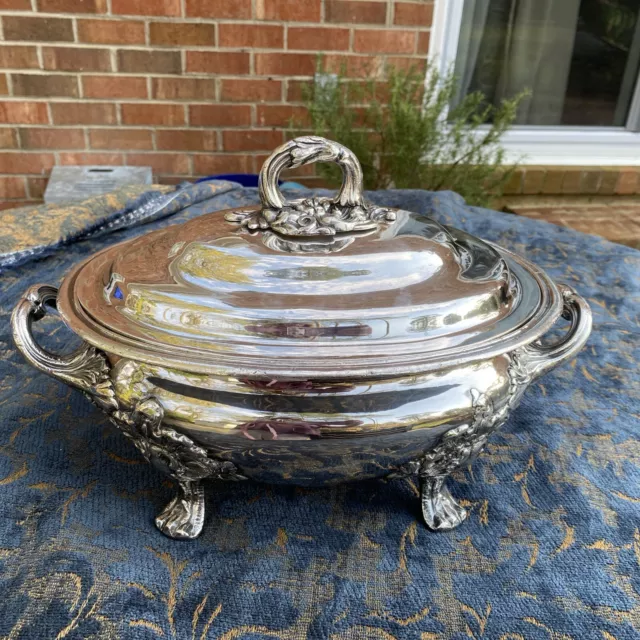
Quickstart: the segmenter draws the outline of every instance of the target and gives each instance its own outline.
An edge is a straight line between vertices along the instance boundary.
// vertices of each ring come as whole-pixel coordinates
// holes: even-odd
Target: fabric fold
[[[95,197],[74,205],[44,205],[6,210],[0,213],[0,272],[7,268],[49,255],[59,248],[84,239],[91,238],[140,225],[172,215],[190,206],[239,187],[235,182],[213,180],[196,184],[184,183],[177,186],[163,185],[128,185],[108,194]]]

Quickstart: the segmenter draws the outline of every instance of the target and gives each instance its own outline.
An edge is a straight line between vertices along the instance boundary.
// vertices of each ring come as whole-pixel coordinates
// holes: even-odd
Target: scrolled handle
[[[39,284],[31,287],[25,292],[13,312],[11,320],[13,336],[15,345],[29,363],[37,369],[74,387],[90,395],[92,400],[108,413],[118,408],[109,374],[110,368],[108,360],[102,352],[87,343],[83,343],[80,348],[68,355],[59,355],[51,353],[38,345],[32,332],[32,324],[45,316],[49,304],[55,305],[58,292],[56,287]]]
[[[241,226],[253,234],[260,231],[274,232],[285,239],[283,251],[299,252],[299,243],[287,244],[286,239],[313,236],[332,236],[339,233],[368,232],[376,229],[381,223],[392,222],[397,218],[393,210],[372,205],[366,202],[362,194],[363,178],[362,169],[355,155],[344,146],[317,136],[303,136],[290,141],[276,149],[265,162],[259,176],[259,191],[262,204],[262,210],[232,211],[225,216],[228,221]],[[334,199],[319,197],[305,198],[289,202],[284,199],[278,188],[278,178],[282,170],[306,165],[318,161],[336,162],[343,170],[343,184]]]
[[[558,285],[563,298],[563,308],[562,317],[572,323],[569,330],[562,340],[552,345],[542,345],[538,341],[523,347],[522,352],[524,362],[531,377],[536,378],[563,362],[571,358],[581,350],[590,335],[592,327],[592,314],[589,305],[574,289],[567,285],[562,284]]]
[[[277,148],[265,162],[259,175],[259,192],[264,208],[276,210],[284,208],[286,204],[278,188],[278,181],[280,173],[286,169],[295,168],[316,162],[334,162],[340,166],[343,172],[343,180],[342,185],[337,195],[331,202],[341,207],[351,207],[364,206],[363,193],[363,176],[361,166],[355,155],[347,148],[340,144],[318,136],[303,136],[290,141]]]

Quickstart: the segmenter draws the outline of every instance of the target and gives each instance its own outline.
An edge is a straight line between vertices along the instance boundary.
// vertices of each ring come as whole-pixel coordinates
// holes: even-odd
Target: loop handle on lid
[[[227,213],[226,220],[239,224],[252,232],[263,230],[272,231],[282,236],[330,236],[341,233],[368,231],[376,229],[380,223],[395,221],[396,217],[394,210],[377,207],[366,202],[362,194],[363,182],[362,169],[355,155],[346,147],[318,136],[303,136],[290,141],[276,149],[265,162],[259,176],[259,190],[262,206],[261,211],[239,211]],[[341,188],[335,198],[314,197],[285,201],[278,188],[278,177],[284,169],[295,168],[318,161],[323,162],[336,162],[343,170],[343,180]]]
[[[342,185],[337,195],[332,201],[335,206],[348,207],[365,206],[362,193],[363,185],[363,176],[360,164],[353,152],[337,142],[330,141],[318,136],[303,136],[290,141],[276,149],[264,163],[259,176],[259,192],[264,208],[273,210],[285,208],[286,204],[278,188],[278,179],[282,170],[296,168],[316,162],[334,162],[341,167],[343,174],[343,180]]]

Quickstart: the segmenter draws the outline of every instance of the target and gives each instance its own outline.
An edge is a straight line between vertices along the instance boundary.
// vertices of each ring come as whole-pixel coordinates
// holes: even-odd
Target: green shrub
[[[461,194],[472,205],[487,206],[493,198],[500,196],[516,165],[504,166],[505,152],[499,140],[514,120],[522,95],[503,102],[497,108],[487,104],[482,93],[469,94],[456,107],[450,107],[456,84],[454,75],[441,76],[434,68],[429,69],[426,84],[424,74],[416,69],[403,70],[389,67],[381,80],[358,81],[345,76],[344,68],[336,78],[325,73],[321,59],[315,78],[303,87],[303,99],[309,113],[310,124],[292,123],[292,127],[298,131],[304,129],[339,142],[352,150],[361,161],[366,189],[415,188],[434,190],[451,189]],[[335,164],[318,165],[319,174],[332,185],[339,186],[341,179],[340,170]]]

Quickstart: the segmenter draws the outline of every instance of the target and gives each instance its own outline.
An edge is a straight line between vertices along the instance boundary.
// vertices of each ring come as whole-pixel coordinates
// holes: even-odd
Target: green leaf
[[[312,133],[338,141],[353,151],[361,162],[366,189],[415,188],[434,190],[451,189],[458,192],[472,205],[488,206],[494,198],[500,197],[516,166],[504,166],[505,151],[499,142],[515,120],[520,103],[529,93],[524,92],[495,106],[490,104],[482,93],[477,92],[467,95],[456,106],[451,104],[458,83],[452,72],[441,76],[433,66],[427,69],[426,81],[423,71],[416,68],[403,69],[388,67],[379,79],[348,77],[344,66],[338,74],[336,81],[327,81],[323,57],[318,57],[316,77],[302,88],[303,101],[308,111],[310,125],[292,122],[290,128],[295,134]],[[319,164],[318,175],[337,188],[342,180],[340,169],[334,164]]]

